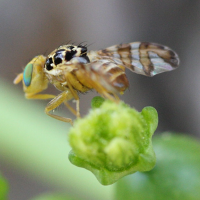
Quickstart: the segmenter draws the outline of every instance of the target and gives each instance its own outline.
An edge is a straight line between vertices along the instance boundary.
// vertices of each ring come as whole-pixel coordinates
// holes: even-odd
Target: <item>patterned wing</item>
[[[171,49],[168,47],[161,45],[153,43],[143,42],[134,42],[132,43],[126,44],[122,44],[109,47],[103,50],[101,50],[97,52],[100,57],[109,57],[114,59],[116,63],[120,64],[121,63],[127,68],[136,73],[152,77],[153,76],[160,73],[169,71],[173,70],[177,68],[179,64],[179,58],[177,54]]]

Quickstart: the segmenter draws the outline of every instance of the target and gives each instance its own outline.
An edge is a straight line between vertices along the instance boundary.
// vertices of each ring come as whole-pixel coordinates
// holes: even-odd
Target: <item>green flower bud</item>
[[[90,112],[85,118],[79,119],[74,123],[74,127],[70,128],[69,140],[72,150],[69,155],[69,159],[74,165],[85,168],[91,171],[103,185],[108,185],[113,183],[123,176],[139,171],[147,171],[152,169],[155,164],[155,154],[152,147],[151,139],[153,134],[157,127],[158,121],[157,111],[151,107],[144,108],[141,113],[131,108],[123,102],[116,103],[106,100],[101,106],[90,111]],[[98,107],[95,102],[93,107]]]
[[[91,102],[91,105],[92,109],[97,108],[98,108],[102,105],[105,100],[105,99],[99,96],[97,96],[93,98]]]

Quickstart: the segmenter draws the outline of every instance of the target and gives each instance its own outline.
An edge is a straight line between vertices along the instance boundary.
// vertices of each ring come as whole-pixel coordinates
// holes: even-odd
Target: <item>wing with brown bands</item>
[[[161,45],[153,43],[143,42],[133,42],[133,43],[117,45],[109,47],[105,49],[98,52],[99,55],[103,57],[106,56],[106,57],[115,58],[116,63],[121,61],[125,67],[136,73],[148,76],[153,76],[157,74],[173,70],[177,68],[179,64],[179,58],[177,54],[171,49],[168,47]]]

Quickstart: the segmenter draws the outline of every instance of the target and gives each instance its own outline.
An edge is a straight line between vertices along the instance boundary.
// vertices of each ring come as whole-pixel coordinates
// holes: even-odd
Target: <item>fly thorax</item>
[[[85,64],[90,62],[90,61],[87,55],[87,47],[81,45],[77,46],[73,45],[64,45],[62,46],[61,46],[48,55],[44,68],[47,73],[50,73],[51,70],[57,69],[64,66],[70,66],[70,64],[74,64],[81,63]]]

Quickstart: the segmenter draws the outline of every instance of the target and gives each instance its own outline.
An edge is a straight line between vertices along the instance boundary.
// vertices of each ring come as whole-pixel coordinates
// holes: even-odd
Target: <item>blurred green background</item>
[[[101,49],[116,44],[137,41],[157,42],[169,46],[179,54],[181,61],[180,68],[175,71],[157,76],[152,79],[131,73],[128,73],[130,88],[122,98],[127,103],[139,110],[146,106],[152,106],[157,109],[159,116],[159,123],[158,132],[169,130],[180,132],[185,132],[198,138],[200,131],[199,120],[200,116],[199,65],[200,61],[199,52],[200,39],[199,35],[200,25],[200,2],[196,0],[176,1],[123,0],[95,1],[91,0],[77,1],[62,0],[54,1],[41,0],[41,1],[22,0],[10,1],[0,1],[0,61],[0,89],[1,93],[0,104],[1,108],[0,135],[0,170],[10,184],[10,191],[9,200],[25,200],[44,192],[63,192],[80,199],[112,199],[114,186],[101,186],[92,174],[86,170],[75,167],[68,160],[68,153],[70,149],[67,139],[69,125],[52,119],[44,114],[44,108],[49,101],[25,100],[21,84],[17,86],[11,84],[17,73],[20,73],[29,60],[40,53],[46,55],[57,47],[70,41],[76,44],[85,41],[89,46],[89,50]],[[97,92],[91,92],[85,95],[81,95],[81,115],[86,114],[92,98]],[[63,105],[56,110],[66,116],[73,117]],[[51,85],[47,92],[54,94],[59,94]]]
[[[107,187],[101,186],[94,176],[88,171],[73,166],[68,160],[68,154],[70,150],[67,139],[67,134],[69,127],[69,125],[50,118],[45,115],[43,111],[43,106],[34,103],[34,101],[28,101],[11,86],[9,82],[4,81],[5,84],[0,84],[0,89],[4,94],[0,101],[2,106],[0,118],[1,124],[0,141],[1,163],[4,162],[4,163],[1,169],[2,173],[8,176],[7,178],[11,186],[10,190],[12,196],[13,189],[18,190],[13,199],[27,199],[32,191],[26,191],[26,187],[30,187],[34,192],[34,189],[29,181],[30,178],[35,182],[39,181],[41,183],[35,188],[40,188],[40,192],[45,191],[50,191],[53,187],[55,191],[64,192],[76,196],[80,199],[111,199],[112,186]],[[18,184],[21,184],[20,189]],[[19,176],[14,178],[13,176]]]

